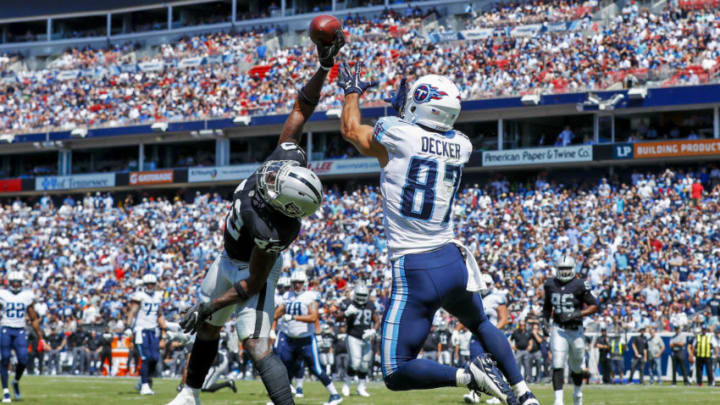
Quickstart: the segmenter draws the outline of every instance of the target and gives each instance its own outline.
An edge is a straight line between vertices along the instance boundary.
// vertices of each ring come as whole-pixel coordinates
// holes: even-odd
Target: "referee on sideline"
[[[698,387],[702,385],[703,367],[707,373],[709,386],[713,386],[714,381],[712,362],[713,349],[712,344],[713,336],[709,331],[707,325],[702,325],[702,332],[697,334],[694,339],[689,350],[691,362],[693,354],[695,358],[695,366]]]

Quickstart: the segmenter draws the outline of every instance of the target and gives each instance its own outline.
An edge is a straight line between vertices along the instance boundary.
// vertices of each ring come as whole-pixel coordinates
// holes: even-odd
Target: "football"
[[[321,15],[316,17],[311,21],[309,29],[309,34],[312,41],[316,43],[330,44],[334,40],[335,33],[338,29],[342,29],[340,22],[336,17],[329,15]]]

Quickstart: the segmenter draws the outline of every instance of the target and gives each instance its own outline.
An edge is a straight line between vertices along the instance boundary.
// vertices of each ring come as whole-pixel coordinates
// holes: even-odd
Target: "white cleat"
[[[199,390],[194,390],[186,386],[181,390],[173,400],[165,405],[201,405],[199,397]]]
[[[499,399],[492,397],[484,401],[488,404],[501,404],[501,401]]]
[[[581,405],[583,404],[582,397],[582,393],[577,394],[579,395],[574,395],[573,400],[573,404],[576,405]]]
[[[468,404],[476,404],[480,403],[480,397],[476,392],[472,391],[470,391],[470,392],[464,395],[463,398],[465,403]]]
[[[341,392],[343,396],[348,397],[350,394],[350,386],[347,384],[343,384],[342,389],[341,387]]]
[[[4,393],[3,392],[2,403],[9,403],[13,402],[11,400],[10,393],[8,392]]]
[[[145,383],[146,384],[142,384],[140,391],[140,395],[153,395],[156,393],[150,388],[149,384]]]
[[[565,405],[563,404],[565,403],[556,401],[552,404],[555,405]]]
[[[364,386],[358,386],[357,391],[356,389],[356,394],[362,397],[370,397],[370,394],[369,394]]]

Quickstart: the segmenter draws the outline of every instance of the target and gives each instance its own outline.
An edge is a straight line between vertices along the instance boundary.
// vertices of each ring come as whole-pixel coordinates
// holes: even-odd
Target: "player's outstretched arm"
[[[298,97],[290,113],[283,126],[278,144],[289,142],[299,144],[302,136],[302,129],[305,123],[313,113],[320,100],[321,91],[326,77],[329,71],[333,66],[335,57],[345,43],[345,37],[342,29],[336,32],[335,40],[329,45],[317,43],[318,56],[320,61],[320,67],[310,80],[298,93]]]
[[[356,62],[355,68],[352,73],[346,64],[341,65],[338,72],[338,84],[343,90],[345,94],[341,119],[341,133],[344,139],[352,144],[363,155],[377,158],[382,167],[386,166],[388,159],[387,152],[384,146],[375,140],[373,134],[373,127],[361,123],[362,118],[359,106],[359,98],[368,88],[377,85],[377,82],[366,82],[361,79],[360,70],[360,64]]]
[[[41,320],[34,309],[34,303],[28,307],[27,313],[30,319],[32,327],[36,334],[39,340],[44,340],[43,334],[40,325]]]

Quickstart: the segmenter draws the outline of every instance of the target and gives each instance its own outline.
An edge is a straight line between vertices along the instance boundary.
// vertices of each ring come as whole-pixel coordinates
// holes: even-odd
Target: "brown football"
[[[315,43],[331,44],[334,39],[336,30],[341,29],[340,21],[336,17],[329,15],[321,15],[314,18],[310,24],[309,33],[311,40]]]

